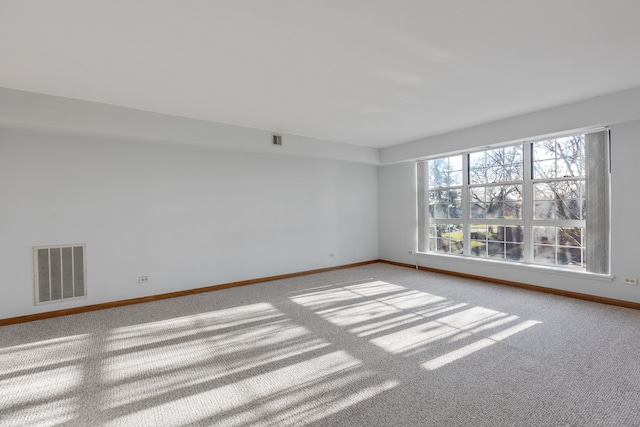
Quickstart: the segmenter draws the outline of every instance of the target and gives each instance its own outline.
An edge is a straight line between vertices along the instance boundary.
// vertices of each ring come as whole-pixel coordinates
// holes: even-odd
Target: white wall
[[[640,287],[622,284],[623,277],[640,277],[637,244],[640,239],[640,227],[636,226],[640,200],[637,195],[635,174],[640,153],[640,89],[631,90],[402,145],[379,150],[287,135],[284,147],[270,147],[270,132],[193,120],[0,88],[0,285],[5,292],[0,300],[0,318],[106,302],[253,278],[345,264],[379,258],[631,301],[640,302]],[[612,280],[601,280],[536,268],[516,268],[508,265],[422,254],[408,254],[416,245],[415,158],[578,128],[611,124],[612,132]],[[32,246],[86,242],[89,298],[38,306],[33,305]],[[151,284],[137,284],[138,276],[151,275]]]
[[[257,152],[274,153],[274,148],[271,144],[271,131],[256,129],[181,117],[85,101],[71,99],[4,88],[0,88],[0,126],[34,128],[94,135],[107,135],[111,137],[142,139],[153,141],[166,141],[176,144],[228,148]],[[379,164],[379,149],[340,143],[296,135],[283,134],[283,146],[277,148],[279,154],[374,164]]]
[[[637,172],[640,155],[640,90],[636,89],[485,125],[382,150],[382,160],[391,163],[379,167],[380,258],[389,260],[478,275],[635,302],[640,302],[640,286],[627,285],[622,282],[624,277],[640,278],[640,259],[639,255],[640,229],[638,222],[640,207]],[[536,267],[522,268],[507,264],[426,254],[410,255],[408,251],[416,248],[416,227],[415,162],[408,159],[541,135],[546,133],[600,125],[611,125],[612,157],[612,225],[611,248],[613,280],[577,274],[563,274],[553,270]]]
[[[0,198],[1,202],[0,241],[0,283],[3,293],[0,303],[0,318],[4,318],[200,287],[215,284],[378,259],[377,167],[371,164],[267,153],[138,138],[82,129],[79,133],[67,128],[55,130],[50,126],[38,127],[38,120],[13,126],[6,121],[0,128]],[[32,246],[70,243],[87,243],[88,299],[34,306]],[[225,145],[244,144],[245,129],[230,129]],[[143,275],[151,276],[150,284],[137,284],[137,278]]]
[[[640,119],[640,87],[586,100],[518,116],[457,131],[381,149],[381,164],[388,164],[437,154],[454,152],[474,147],[520,140],[526,138],[593,127],[608,126]]]

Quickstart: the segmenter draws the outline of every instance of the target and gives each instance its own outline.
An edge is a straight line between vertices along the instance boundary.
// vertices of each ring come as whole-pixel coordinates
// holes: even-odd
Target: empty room
[[[640,426],[640,276],[637,161],[640,157],[640,3],[635,0],[447,1],[185,0],[0,0],[0,335],[0,426]]]

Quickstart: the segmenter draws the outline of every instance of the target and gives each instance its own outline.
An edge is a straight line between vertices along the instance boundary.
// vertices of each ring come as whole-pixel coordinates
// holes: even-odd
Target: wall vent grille
[[[83,243],[73,245],[41,246],[33,248],[34,263],[35,305],[40,304],[86,297],[86,262],[85,251],[86,247]]]

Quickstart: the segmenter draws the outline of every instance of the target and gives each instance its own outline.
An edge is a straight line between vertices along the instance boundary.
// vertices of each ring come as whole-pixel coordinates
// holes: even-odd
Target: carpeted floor
[[[0,425],[7,426],[457,426],[640,426],[640,311],[604,305],[382,264],[371,265],[126,307],[4,327],[0,327]]]

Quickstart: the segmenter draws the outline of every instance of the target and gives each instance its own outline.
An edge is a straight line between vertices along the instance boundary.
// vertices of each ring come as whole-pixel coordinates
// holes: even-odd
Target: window
[[[430,238],[429,247],[431,251],[444,253],[463,254],[462,224],[455,223],[462,217],[462,193],[463,173],[461,156],[453,156],[434,160],[429,162],[429,216],[432,220],[430,226]]]
[[[553,138],[507,146],[471,151],[457,155],[430,159],[418,163],[419,251],[532,264],[540,264],[604,274],[609,273],[609,193],[608,130]]]
[[[534,263],[586,267],[584,237],[586,200],[585,189],[586,185],[585,172],[586,165],[585,156],[585,135],[577,135],[568,137],[534,142],[532,146],[533,223]]]

